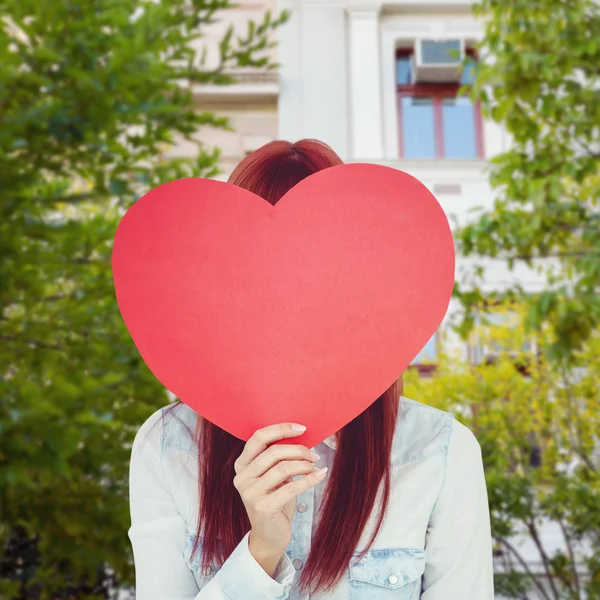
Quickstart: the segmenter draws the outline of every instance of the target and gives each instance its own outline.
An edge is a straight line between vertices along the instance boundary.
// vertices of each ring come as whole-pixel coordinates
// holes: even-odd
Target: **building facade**
[[[278,113],[278,134],[282,139],[318,138],[329,144],[347,161],[376,163],[403,170],[421,180],[438,199],[453,226],[463,225],[472,217],[474,207],[490,207],[494,201],[494,193],[489,184],[488,160],[509,148],[510,138],[500,126],[482,118],[478,106],[458,91],[473,80],[472,64],[477,60],[476,46],[484,34],[483,23],[472,14],[473,0],[279,0],[280,7],[291,11],[292,17],[280,32],[279,53],[280,66]],[[460,350],[466,359],[478,362],[485,359],[486,350],[474,340],[466,344],[453,335],[448,324],[460,308],[453,300],[444,324],[415,360],[415,365],[425,375],[434,368],[441,337],[446,347]],[[509,272],[504,260],[482,261],[486,269],[486,288],[501,289],[516,281],[530,291],[539,290],[545,281],[540,274],[523,266]],[[543,573],[539,552],[525,531],[514,543],[532,571]],[[544,546],[551,555],[565,543],[555,523],[544,523],[541,529]],[[458,281],[467,282],[475,261],[457,256],[456,276]],[[465,58],[471,66],[458,71],[447,64]],[[503,561],[499,555],[496,569],[503,569]],[[531,600],[538,597],[534,590],[526,596]]]
[[[210,43],[219,39],[229,22],[242,33],[249,19],[260,21],[265,10],[289,10],[292,18],[279,30],[278,43],[271,56],[280,63],[278,71],[238,73],[235,85],[198,87],[196,93],[198,108],[229,116],[233,131],[206,130],[198,133],[206,144],[222,149],[222,180],[245,155],[273,139],[297,140],[312,137],[328,143],[346,162],[368,162],[401,169],[421,180],[439,200],[453,226],[466,224],[476,206],[491,207],[495,195],[489,184],[488,164],[491,157],[508,149],[511,140],[499,125],[483,119],[478,106],[457,92],[472,79],[472,68],[458,70],[450,64],[467,57],[473,64],[477,59],[476,46],[483,36],[483,24],[472,15],[472,0],[243,0],[227,14],[227,23],[214,25],[201,43]],[[460,308],[453,301],[444,324],[414,361],[424,375],[432,371],[442,336],[446,345],[460,349],[466,358],[479,362],[487,352],[476,343],[465,344],[452,335],[448,324]],[[533,292],[545,283],[540,274],[523,266],[509,272],[504,261],[485,260],[487,289],[503,288],[516,281]],[[533,570],[539,569],[539,555],[531,539],[526,535],[515,542]],[[542,528],[546,547],[549,552],[562,546],[562,534],[549,523]],[[458,281],[467,281],[474,262],[458,256],[456,275]],[[182,143],[169,150],[169,155],[189,155],[193,148]]]
[[[472,78],[472,69],[465,69],[458,75],[451,65],[434,66],[437,60],[461,60],[465,55],[476,61],[475,47],[483,35],[483,25],[471,13],[472,0],[259,0],[242,0],[235,9],[227,11],[225,20],[212,26],[199,42],[208,48],[208,63],[215,62],[217,42],[229,24],[243,34],[249,19],[260,21],[265,11],[290,11],[291,19],[279,29],[277,44],[270,56],[280,64],[278,71],[237,72],[234,86],[198,86],[195,91],[199,110],[211,110],[229,117],[233,131],[209,129],[198,132],[203,142],[221,148],[221,179],[225,179],[241,158],[270,140],[316,138],[328,143],[346,162],[370,162],[398,168],[418,178],[434,193],[454,226],[464,224],[476,206],[490,206],[494,198],[487,175],[488,159],[508,148],[509,136],[496,124],[482,119],[478,106],[457,91]],[[516,280],[534,290],[544,283],[539,274],[522,266],[510,273],[504,260],[486,261],[486,287],[495,288],[506,286]],[[436,333],[414,362],[429,363],[421,368],[427,373],[440,346],[440,333]],[[466,347],[445,328],[445,343],[463,351],[466,357],[481,356],[484,349]],[[474,261],[458,257],[457,280],[467,281]],[[169,150],[169,155],[189,155],[195,148],[182,142]],[[451,304],[449,318],[460,307]],[[433,70],[425,63],[434,61]]]

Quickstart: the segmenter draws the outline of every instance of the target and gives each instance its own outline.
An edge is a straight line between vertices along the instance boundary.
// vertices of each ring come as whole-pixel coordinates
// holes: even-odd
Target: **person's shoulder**
[[[179,402],[169,404],[158,409],[146,419],[138,430],[133,443],[132,452],[138,452],[144,447],[146,452],[151,452],[158,456],[164,452],[166,448],[173,447],[193,451],[196,446],[193,442],[196,431],[198,416],[196,412],[184,403]]]
[[[456,421],[451,413],[406,397],[401,395],[399,406],[399,412],[397,421],[393,452],[393,463],[400,466],[420,461],[432,456],[447,453],[450,436],[453,426]]]
[[[464,456],[476,456],[481,454],[481,447],[473,432],[450,412],[402,396],[400,400],[400,407],[396,433],[396,447],[397,462],[404,464],[416,461],[437,454],[448,454]]]
[[[154,446],[159,445],[162,435],[162,414],[163,408],[160,408],[150,415],[142,424],[137,431],[133,442],[132,451],[137,452],[144,446],[151,444]]]
[[[461,463],[469,461],[481,462],[482,458],[482,451],[481,446],[476,436],[472,430],[459,420],[455,418],[452,422],[452,429],[449,442],[449,456]]]
[[[437,431],[439,429],[450,429],[453,425],[454,415],[449,412],[401,395],[399,407],[399,414],[398,423],[400,426],[404,423],[405,428],[418,428],[422,429],[424,433]]]
[[[199,417],[198,413],[186,404],[180,401],[175,405],[171,405],[162,409],[162,450],[174,449],[197,455],[198,451],[198,427]]]

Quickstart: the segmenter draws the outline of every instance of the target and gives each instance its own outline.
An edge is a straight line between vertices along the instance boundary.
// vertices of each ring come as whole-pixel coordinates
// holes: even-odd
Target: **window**
[[[425,83],[413,83],[411,66],[413,49],[399,49],[396,58],[396,72],[398,103],[400,156],[407,158],[436,158],[469,159],[483,156],[482,128],[480,111],[478,104],[473,104],[467,96],[456,95],[462,86],[472,83],[474,75],[474,60],[463,69],[460,83],[455,84]],[[473,53],[469,50],[469,56],[474,57]]]
[[[502,353],[508,353],[511,357],[515,366],[523,375],[527,376],[529,369],[528,361],[535,359],[538,353],[536,336],[524,336],[519,327],[522,317],[518,312],[491,303],[484,313],[475,314],[475,328],[471,333],[467,345],[467,355],[471,364],[478,365],[495,364]],[[500,331],[504,329],[505,333],[496,338],[493,334],[494,330]]]
[[[410,366],[412,368],[416,368],[421,375],[425,376],[432,375],[436,369],[436,365],[440,343],[439,330],[437,330],[412,362]]]

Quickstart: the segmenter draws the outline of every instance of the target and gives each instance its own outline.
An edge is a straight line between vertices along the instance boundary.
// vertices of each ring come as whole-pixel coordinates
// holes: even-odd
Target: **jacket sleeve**
[[[282,558],[272,579],[250,553],[248,547],[249,531],[244,537],[212,580],[200,590],[184,556],[187,531],[186,523],[175,505],[162,462],[161,449],[162,427],[162,411],[158,411],[147,420],[138,432],[133,443],[129,475],[131,526],[128,532],[132,545],[135,565],[136,589],[136,600],[287,600],[296,570],[285,553]]]
[[[480,445],[471,431],[457,420],[452,418],[452,429],[449,437],[445,478],[436,503],[433,509],[427,531],[425,548],[426,564],[422,585],[421,600],[446,600],[451,597],[463,600],[494,600],[492,540],[488,499]]]

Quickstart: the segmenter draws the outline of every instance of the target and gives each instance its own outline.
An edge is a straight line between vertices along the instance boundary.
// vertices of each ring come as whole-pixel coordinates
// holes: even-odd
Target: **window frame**
[[[435,346],[435,356],[433,362],[412,362],[406,367],[409,369],[417,370],[420,376],[425,377],[430,377],[437,371],[438,363],[438,356],[442,349],[441,324],[431,337],[426,344],[426,346],[433,337]],[[418,355],[412,360],[415,361]]]
[[[477,367],[495,364],[497,360],[498,351],[483,343],[473,330],[466,341],[467,353],[467,360],[472,366]],[[536,361],[540,360],[541,353],[539,348],[537,336],[531,334],[528,338],[529,349],[521,351],[528,355],[528,360],[525,364],[519,363],[515,358],[514,363],[515,367],[523,376],[529,376],[529,361]],[[475,319],[481,316],[485,318],[489,315],[496,314],[507,315],[511,312],[510,309],[495,312],[494,309],[502,305],[502,301],[488,298],[484,300],[482,308],[475,312]]]
[[[462,83],[452,84],[429,83],[409,84],[399,84],[396,80],[396,99],[398,122],[398,146],[400,158],[420,160],[427,160],[426,158],[408,157],[404,155],[402,108],[402,99],[406,97],[429,97],[433,99],[434,138],[435,156],[432,160],[443,159],[460,161],[482,159],[485,155],[483,137],[483,124],[481,114],[481,108],[479,100],[473,104],[473,109],[475,144],[475,156],[471,158],[446,158],[444,153],[443,106],[442,99],[450,97],[458,97],[458,91],[464,87],[469,87]],[[397,48],[395,56],[395,77],[397,77],[397,62],[400,57],[411,57],[414,53],[414,48]],[[465,53],[477,60],[475,50],[468,48]]]

